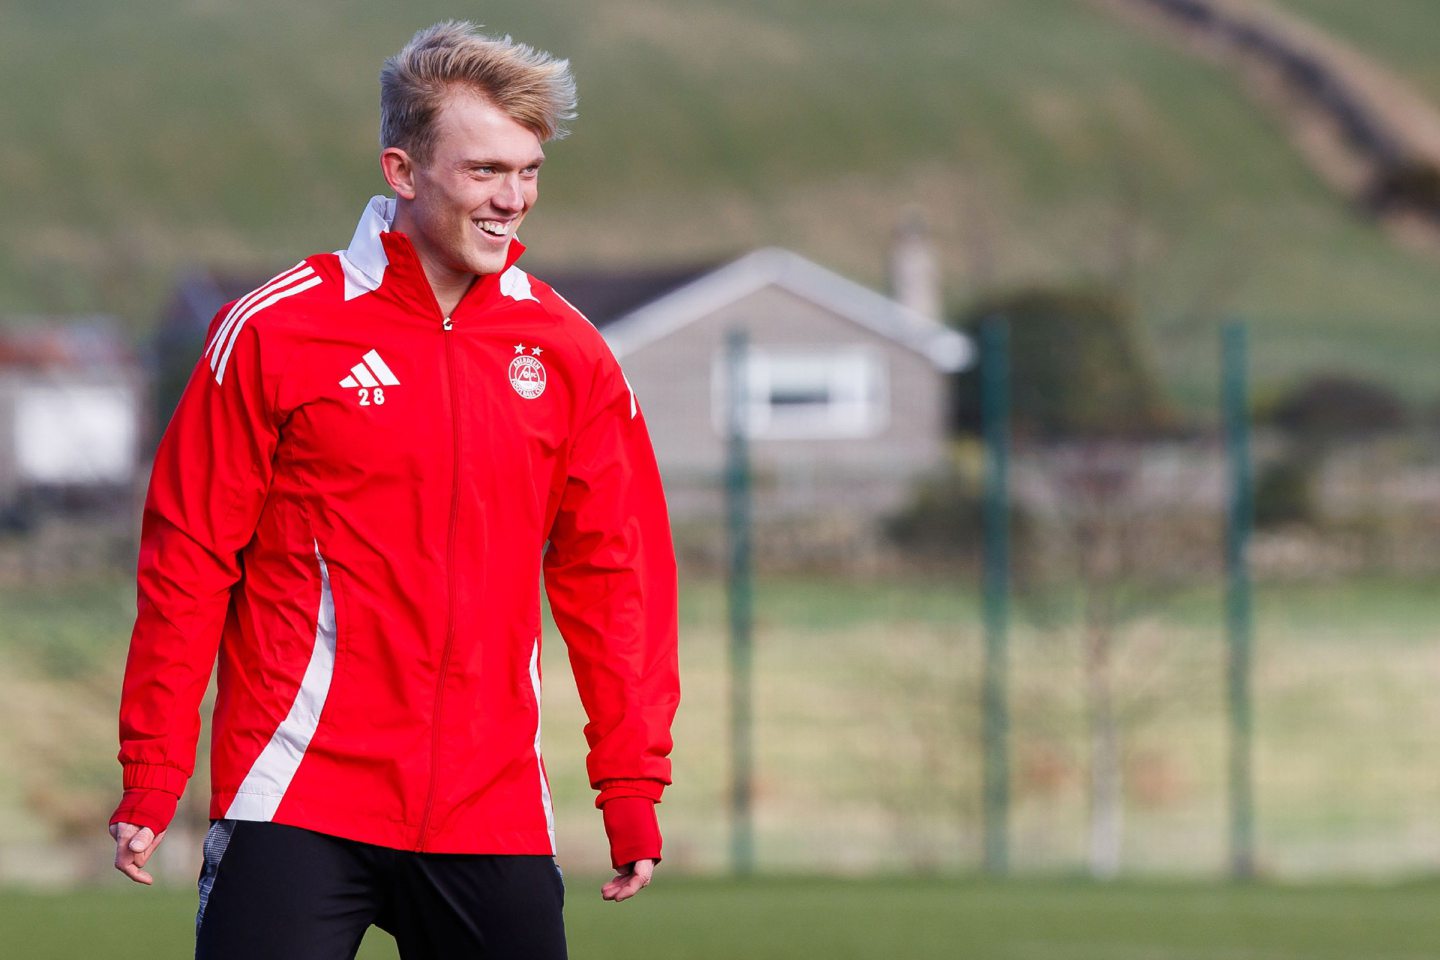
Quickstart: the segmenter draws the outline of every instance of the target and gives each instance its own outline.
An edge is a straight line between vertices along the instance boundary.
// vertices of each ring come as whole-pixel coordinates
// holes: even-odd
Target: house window
[[[882,354],[874,350],[859,346],[827,349],[753,347],[747,352],[745,372],[744,424],[750,437],[774,439],[811,439],[861,437],[878,433],[888,422],[888,394]],[[721,352],[712,365],[712,416],[716,429],[723,434],[728,429],[727,400],[729,394],[726,356]]]

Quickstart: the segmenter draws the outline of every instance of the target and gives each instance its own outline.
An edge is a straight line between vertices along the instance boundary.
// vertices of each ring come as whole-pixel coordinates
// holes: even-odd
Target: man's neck
[[[455,270],[442,263],[420,244],[416,242],[416,234],[410,228],[407,205],[400,201],[390,227],[392,231],[404,234],[409,238],[436,301],[443,316],[449,318],[477,278],[474,274]]]
[[[466,293],[477,279],[476,275],[467,273],[457,273],[441,268],[433,267],[424,255],[420,254],[421,265],[442,314],[446,318],[450,317]]]

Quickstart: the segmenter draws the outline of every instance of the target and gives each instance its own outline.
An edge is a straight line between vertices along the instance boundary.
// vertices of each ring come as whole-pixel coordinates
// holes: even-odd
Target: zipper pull
[[[442,329],[445,331],[451,331],[453,328],[453,320],[448,316],[443,318]]]

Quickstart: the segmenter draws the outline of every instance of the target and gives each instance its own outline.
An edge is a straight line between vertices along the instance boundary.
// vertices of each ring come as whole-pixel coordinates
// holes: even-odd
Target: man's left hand
[[[620,902],[632,897],[649,884],[652,878],[655,864],[655,860],[645,859],[627,865],[613,879],[602,886],[602,895],[605,900]]]

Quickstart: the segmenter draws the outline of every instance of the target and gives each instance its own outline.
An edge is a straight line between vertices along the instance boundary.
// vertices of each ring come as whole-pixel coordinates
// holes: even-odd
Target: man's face
[[[404,226],[434,282],[468,282],[469,276],[493,274],[504,269],[509,245],[519,226],[538,196],[538,170],[545,157],[537,134],[479,96],[460,90],[447,95],[436,117],[437,139],[427,164],[413,164],[413,196]]]

